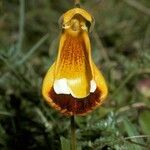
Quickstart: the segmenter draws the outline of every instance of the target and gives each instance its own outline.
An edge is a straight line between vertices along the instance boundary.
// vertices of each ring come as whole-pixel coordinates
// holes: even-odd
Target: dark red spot
[[[62,109],[59,111],[66,109],[67,111],[63,114],[69,114],[71,112],[75,115],[81,114],[79,115],[81,115],[86,113],[91,110],[99,104],[101,103],[100,98],[100,91],[99,89],[95,89],[97,90],[93,93],[90,93],[90,95],[84,98],[78,99],[79,98],[75,98],[70,94],[56,94],[53,88],[52,88],[50,92],[49,93],[49,97],[53,100],[53,104],[54,103]]]

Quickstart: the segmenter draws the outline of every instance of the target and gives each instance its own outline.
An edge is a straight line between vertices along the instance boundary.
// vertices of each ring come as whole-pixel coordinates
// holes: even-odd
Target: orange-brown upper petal
[[[60,53],[57,59],[56,64],[55,76],[55,80],[58,80],[63,78],[67,79],[67,83],[70,90],[75,97],[80,98],[86,97],[90,92],[90,82],[92,79],[92,72],[89,60],[89,56],[88,52],[86,48],[86,44],[83,35],[81,34],[78,36],[72,36],[66,33],[64,33],[61,38],[60,41],[60,42],[64,41],[62,48],[60,48]]]

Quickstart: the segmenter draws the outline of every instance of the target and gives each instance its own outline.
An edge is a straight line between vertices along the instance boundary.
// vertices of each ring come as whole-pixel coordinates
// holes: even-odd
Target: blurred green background
[[[150,0],[81,0],[82,7],[92,13],[95,18],[96,22],[94,30],[90,35],[92,47],[92,53],[94,61],[104,74],[109,87],[109,95],[105,104],[101,107],[84,117],[76,117],[76,122],[78,145],[78,150],[150,150]],[[58,24],[59,17],[66,11],[74,7],[73,0],[1,0],[0,3],[0,150],[69,150],[70,130],[70,118],[63,116],[54,110],[45,103],[41,94],[41,88],[42,80],[49,67],[55,59],[57,52],[58,42],[58,38],[60,31]]]

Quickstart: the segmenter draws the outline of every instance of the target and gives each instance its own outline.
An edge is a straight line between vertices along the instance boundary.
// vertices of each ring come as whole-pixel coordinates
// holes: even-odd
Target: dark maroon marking
[[[53,88],[52,88],[50,92],[49,91],[49,96],[57,106],[58,106],[62,109],[60,111],[64,109],[67,109],[66,113],[63,114],[68,114],[68,112],[72,112],[74,114],[84,114],[91,110],[99,104],[96,103],[100,103],[100,91],[99,89],[95,89],[97,90],[93,93],[90,93],[90,95],[84,98],[78,99],[79,98],[75,98],[70,94],[56,94]]]

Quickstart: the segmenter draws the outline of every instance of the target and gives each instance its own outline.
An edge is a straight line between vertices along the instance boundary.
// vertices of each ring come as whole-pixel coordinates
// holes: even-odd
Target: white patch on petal
[[[94,80],[91,80],[90,83],[90,92],[93,93],[95,92],[96,88],[96,84]]]
[[[70,94],[74,97],[76,98],[76,97],[72,91],[68,86],[67,83],[67,79],[65,78],[61,78],[63,79],[55,80],[54,83],[54,91],[58,94]],[[91,80],[90,83],[90,92],[93,93],[95,92],[96,88],[96,84],[94,80]]]
[[[62,79],[56,80],[55,79],[54,86],[54,91],[58,94],[70,94],[70,91],[67,84],[67,79],[63,78]]]

